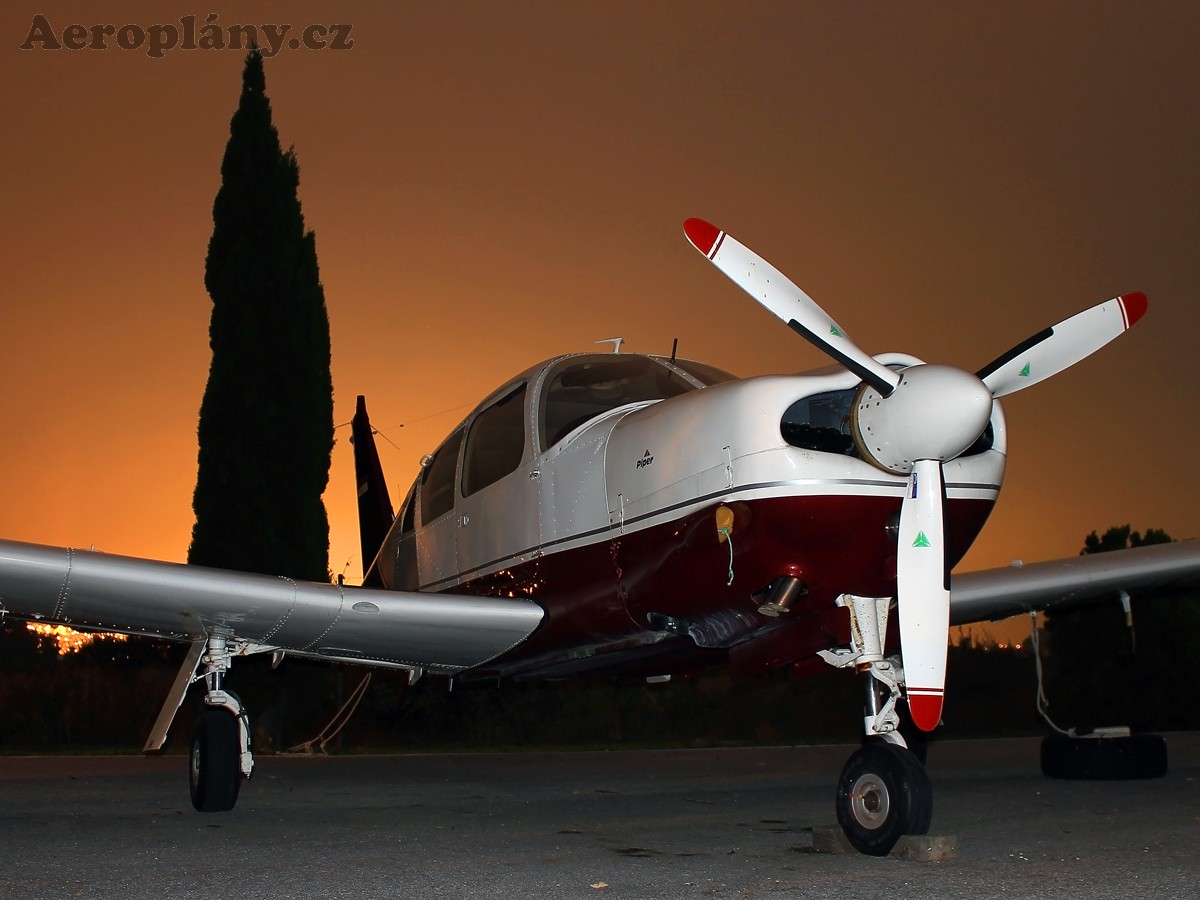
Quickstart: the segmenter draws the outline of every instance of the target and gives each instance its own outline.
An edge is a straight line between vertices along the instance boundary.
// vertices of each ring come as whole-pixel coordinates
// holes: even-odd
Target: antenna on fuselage
[[[676,361],[679,340],[677,336],[673,341],[673,345],[670,360],[670,364],[674,365]]]
[[[597,344],[608,343],[613,343],[613,353],[619,353],[621,347],[624,342],[624,338],[620,337],[616,337],[614,338],[604,339],[593,342]]]

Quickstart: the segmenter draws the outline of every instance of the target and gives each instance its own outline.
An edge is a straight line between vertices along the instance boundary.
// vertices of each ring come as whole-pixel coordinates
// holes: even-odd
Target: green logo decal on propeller
[[[834,336],[841,337],[846,336],[840,330],[836,324],[832,324],[831,327],[830,334]]]
[[[1027,363],[1019,373],[1019,377],[1030,377],[1031,373],[1031,364]]]
[[[923,531],[918,533],[912,547],[919,548],[929,548],[932,546],[929,540]]]

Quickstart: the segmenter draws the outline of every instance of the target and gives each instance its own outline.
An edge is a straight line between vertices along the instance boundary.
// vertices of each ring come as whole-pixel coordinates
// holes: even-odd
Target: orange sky
[[[1040,328],[1123,291],[1145,290],[1152,308],[1134,332],[1062,376],[1005,401],[1011,450],[1008,479],[993,520],[962,569],[1075,554],[1086,532],[1125,522],[1200,537],[1196,365],[1200,315],[1200,11],[1193,3],[1160,3],[534,2],[414,2],[355,6],[308,3],[222,5],[219,23],[352,23],[353,50],[284,50],[265,65],[280,139],[297,150],[306,223],[314,230],[332,328],[336,422],[349,421],[356,393],[367,394],[387,473],[397,501],[427,453],[481,395],[537,360],[621,334],[632,351],[679,352],[746,375],[814,368],[827,360],[741,294],[685,242],[680,223],[692,214],[712,220],[767,257],[827,308],[867,351],[899,350],[974,370]],[[209,362],[203,267],[223,147],[240,88],[241,52],[174,50],[155,60],[141,50],[18,50],[38,12],[54,26],[170,22],[209,7],[126,4],[6,4],[0,15],[4,177],[0,378],[0,537],[175,560],[186,558],[196,462],[195,425]],[[338,429],[330,484],[331,566],[354,582],[361,574],[348,429]]]

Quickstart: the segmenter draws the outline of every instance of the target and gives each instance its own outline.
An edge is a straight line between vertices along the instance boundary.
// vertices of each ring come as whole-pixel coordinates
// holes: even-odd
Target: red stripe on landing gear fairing
[[[943,689],[933,688],[917,688],[909,687],[907,693],[908,706],[913,720],[917,727],[924,731],[931,731],[935,729],[940,721],[943,702]]]

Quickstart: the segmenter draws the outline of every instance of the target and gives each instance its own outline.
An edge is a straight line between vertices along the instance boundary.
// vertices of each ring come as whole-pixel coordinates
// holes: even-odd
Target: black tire
[[[862,853],[877,856],[888,855],[902,835],[928,833],[932,818],[932,790],[926,771],[911,751],[895,745],[876,740],[859,749],[849,758],[839,778],[836,802],[838,821],[851,844]]]
[[[1041,768],[1045,777],[1074,780],[1126,780],[1160,778],[1167,774],[1168,758],[1165,740],[1158,734],[1137,734],[1129,736],[1109,737],[1073,737],[1061,735],[1051,735],[1044,738],[1041,747]]]
[[[237,800],[242,779],[240,771],[240,746],[237,720],[228,711],[211,709],[205,711],[198,721],[192,738],[189,762],[189,781],[192,804],[199,812],[223,812],[233,809]]]

